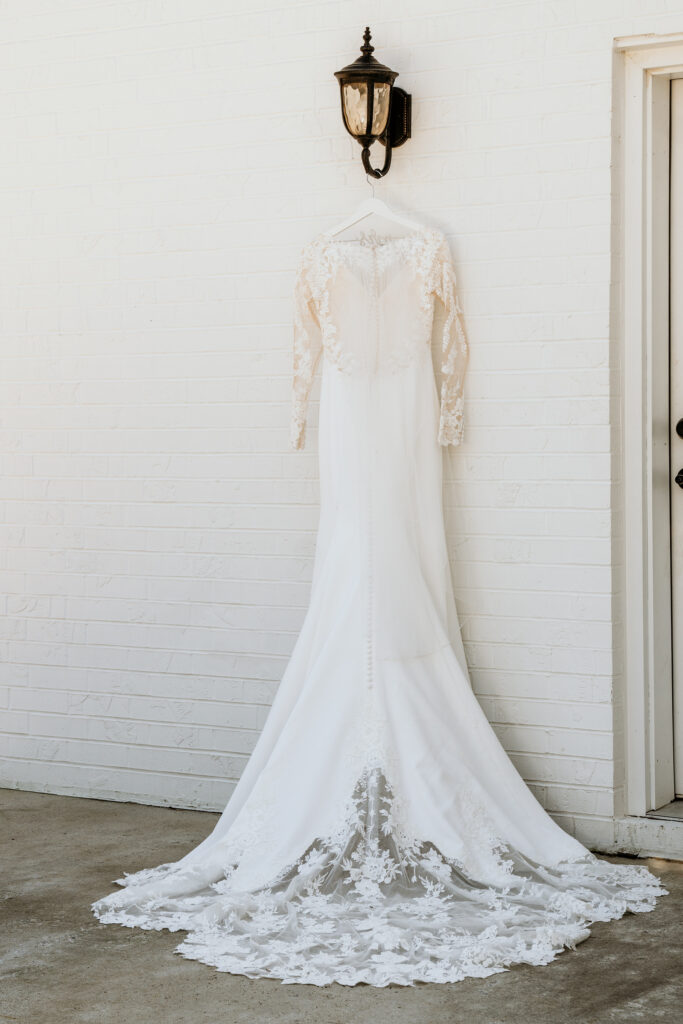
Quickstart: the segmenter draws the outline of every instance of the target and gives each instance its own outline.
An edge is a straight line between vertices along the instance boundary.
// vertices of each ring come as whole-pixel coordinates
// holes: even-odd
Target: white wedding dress
[[[118,878],[120,889],[92,904],[99,921],[143,928],[188,931],[177,952],[223,971],[308,984],[449,982],[496,973],[515,963],[545,964],[589,935],[588,924],[651,909],[663,887],[645,867],[616,865],[598,859],[557,825],[534,798],[499,743],[471,689],[453,595],[442,508],[442,445],[459,444],[463,430],[463,378],[468,357],[447,241],[441,232],[426,228],[397,238],[365,234],[354,240],[319,235],[303,249],[295,286],[293,448],[303,447],[308,398],[318,363],[323,363],[319,415],[320,515],[310,605],[264,729],[232,797],[209,837],[180,860]],[[445,306],[439,392],[430,349],[436,299]]]

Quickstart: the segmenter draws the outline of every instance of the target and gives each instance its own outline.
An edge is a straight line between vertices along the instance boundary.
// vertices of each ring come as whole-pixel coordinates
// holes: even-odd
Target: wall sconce
[[[391,165],[392,149],[402,145],[411,135],[411,96],[393,84],[398,74],[376,60],[372,55],[374,48],[370,43],[371,36],[370,29],[366,27],[364,35],[364,44],[361,48],[362,56],[334,74],[340,85],[342,112],[345,128],[362,146],[362,161],[366,173],[376,178],[385,176]],[[370,147],[377,140],[386,147],[385,163],[381,170],[373,169],[370,164]]]

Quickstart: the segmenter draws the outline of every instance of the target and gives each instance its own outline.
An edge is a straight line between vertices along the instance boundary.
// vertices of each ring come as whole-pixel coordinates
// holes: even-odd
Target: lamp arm
[[[392,156],[392,148],[389,134],[387,133],[385,160],[381,170],[373,169],[370,163],[370,147],[364,146],[362,150],[362,158],[363,166],[367,174],[371,175],[375,178],[380,178],[384,176],[390,168]]]

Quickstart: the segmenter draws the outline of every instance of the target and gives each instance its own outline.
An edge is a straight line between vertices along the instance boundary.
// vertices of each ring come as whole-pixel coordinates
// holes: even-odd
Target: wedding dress
[[[120,889],[92,904],[100,922],[189,933],[177,949],[182,955],[237,974],[313,984],[453,982],[468,976],[485,977],[516,963],[542,965],[589,935],[588,924],[652,909],[662,885],[646,868],[602,862],[556,824],[531,794],[497,739],[472,692],[454,600],[442,509],[442,445],[458,445],[463,435],[463,381],[468,354],[449,249],[443,233],[426,228],[394,238],[369,232],[351,240],[319,234],[302,251],[295,286],[292,448],[304,447],[308,399],[318,366],[322,362],[318,428],[320,512],[310,605],[261,736],[238,784],[212,834],[180,860],[118,878]],[[436,299],[444,306],[439,390],[436,383],[430,345]]]

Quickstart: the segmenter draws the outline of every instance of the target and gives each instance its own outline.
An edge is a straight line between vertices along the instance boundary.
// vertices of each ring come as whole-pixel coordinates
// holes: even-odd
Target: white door
[[[671,424],[670,445],[671,461],[670,465],[672,612],[675,792],[677,797],[683,797],[683,78],[671,82],[671,172],[670,203],[670,418]]]

